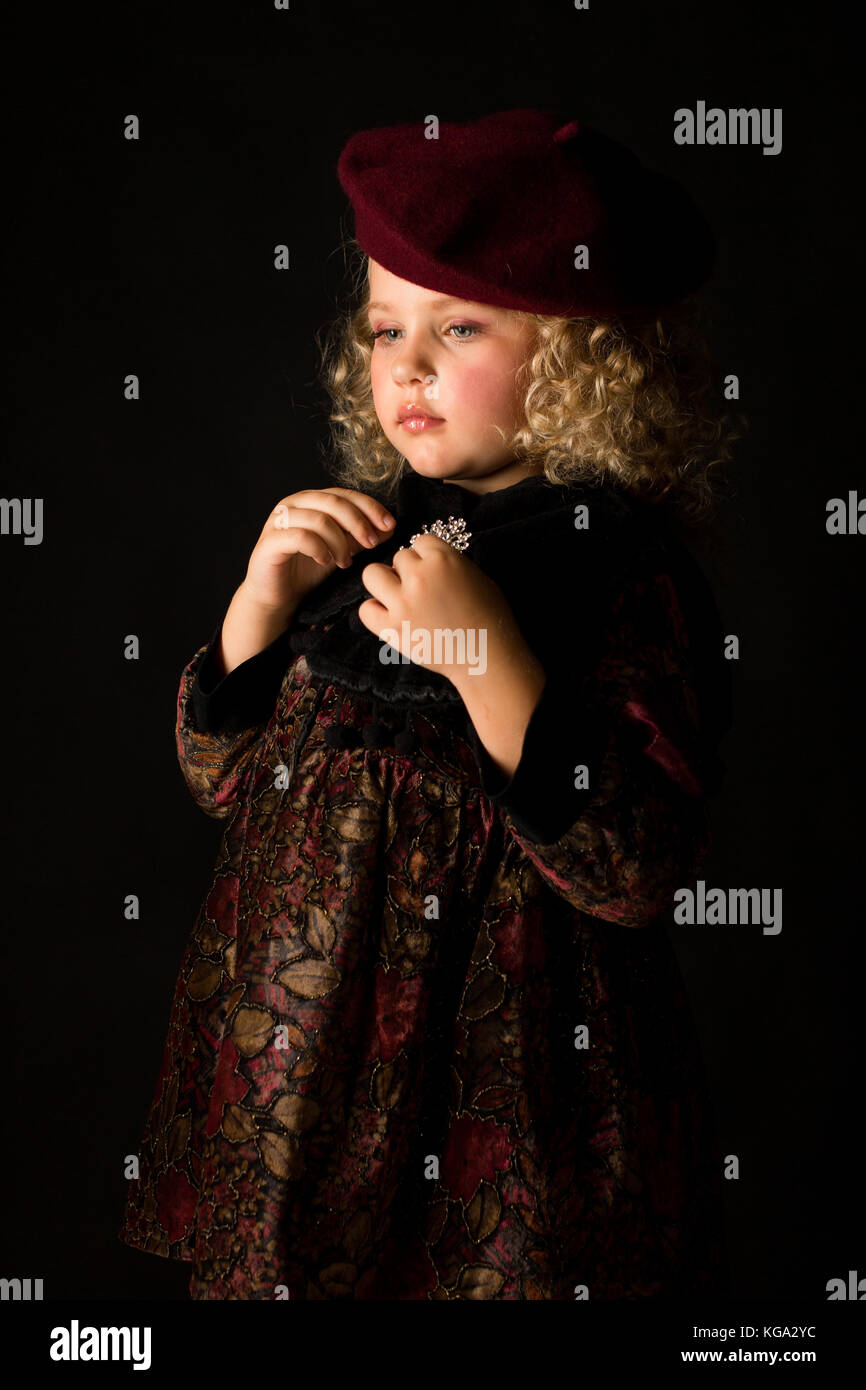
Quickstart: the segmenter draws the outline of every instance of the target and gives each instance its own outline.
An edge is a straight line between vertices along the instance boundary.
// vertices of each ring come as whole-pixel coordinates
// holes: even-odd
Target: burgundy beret
[[[590,127],[549,110],[514,109],[463,122],[439,122],[438,139],[427,139],[423,122],[358,131],[348,140],[337,163],[338,178],[354,210],[355,236],[365,254],[396,275],[424,288],[506,308],[564,316],[624,315],[652,312],[681,299],[709,279],[717,249],[712,230],[688,192],[676,181],[647,169],[625,146]],[[575,267],[576,246],[588,247],[588,268]]]

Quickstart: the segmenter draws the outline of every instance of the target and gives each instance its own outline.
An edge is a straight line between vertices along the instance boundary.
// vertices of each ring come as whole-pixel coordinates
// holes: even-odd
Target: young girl
[[[192,1262],[191,1297],[201,1299],[628,1299],[724,1292],[721,1166],[696,1035],[663,917],[693,879],[710,842],[705,798],[719,787],[729,691],[719,618],[700,571],[676,536],[675,518],[708,510],[710,465],[728,458],[731,432],[701,406],[707,385],[675,338],[688,324],[681,305],[711,270],[712,236],[688,196],[599,134],[548,112],[517,110],[439,127],[403,126],[353,135],[338,168],[354,209],[363,294],[326,354],[342,468],[335,486],[290,493],[270,513],[224,619],[181,674],[176,749],[197,804],[226,823],[214,874],[181,965],[161,1071],[119,1236],[133,1247]]]

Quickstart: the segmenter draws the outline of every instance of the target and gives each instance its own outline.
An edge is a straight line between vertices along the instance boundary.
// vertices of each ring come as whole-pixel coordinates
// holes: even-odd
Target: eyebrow
[[[428,302],[428,307],[434,309],[442,308],[449,305],[460,304],[469,304],[471,301],[450,297],[441,297]],[[377,301],[371,301],[367,307],[368,311],[373,309],[390,310],[394,307],[387,302]]]

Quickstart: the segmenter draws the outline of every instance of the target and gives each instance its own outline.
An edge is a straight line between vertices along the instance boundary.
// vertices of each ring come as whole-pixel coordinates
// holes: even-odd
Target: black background
[[[118,1241],[125,1156],[136,1151],[157,1075],[177,965],[210,874],[221,830],[192,804],[175,759],[174,707],[180,672],[223,614],[270,509],[289,491],[326,484],[327,402],[316,382],[316,332],[334,313],[343,279],[340,236],[352,226],[334,166],[353,130],[437,116],[455,121],[514,106],[553,106],[601,128],[689,187],[717,230],[722,251],[707,297],[719,372],[737,374],[750,427],[731,473],[733,494],[695,551],[707,568],[728,630],[741,638],[726,786],[712,807],[715,844],[701,872],[709,886],[783,888],[783,932],[772,938],[755,926],[672,928],[710,1070],[724,1154],[740,1156],[740,1180],[728,1184],[729,1232],[736,1296],[824,1298],[827,1279],[865,1268],[861,1136],[862,743],[860,664],[864,536],[827,536],[826,500],[862,486],[862,325],[851,299],[863,256],[857,219],[861,80],[824,7],[735,3],[508,4],[356,5],[293,1],[287,13],[268,4],[39,7],[4,24],[6,434],[1,495],[44,498],[43,544],[2,535],[4,1088],[2,1275],[45,1279],[45,1298],[186,1298],[189,1267],[128,1249]],[[760,146],[676,146],[672,113],[701,99],[709,106],[783,108],[783,152],[765,156]],[[141,377],[141,401],[123,400],[126,374]],[[291,270],[273,269],[275,244],[290,245]],[[126,894],[140,894],[141,921],[123,918]],[[141,660],[123,659],[125,635],[139,635]],[[140,116],[141,139],[122,138],[126,114]]]

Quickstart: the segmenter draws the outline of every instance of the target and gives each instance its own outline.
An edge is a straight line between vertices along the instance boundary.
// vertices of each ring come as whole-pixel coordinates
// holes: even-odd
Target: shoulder
[[[599,597],[604,593],[613,594],[621,587],[641,578],[649,579],[674,567],[682,549],[667,508],[641,500],[623,487],[607,481],[597,483],[574,483],[566,485],[550,485],[549,507],[546,515],[540,518],[547,544],[556,551],[566,571],[593,571]]]

